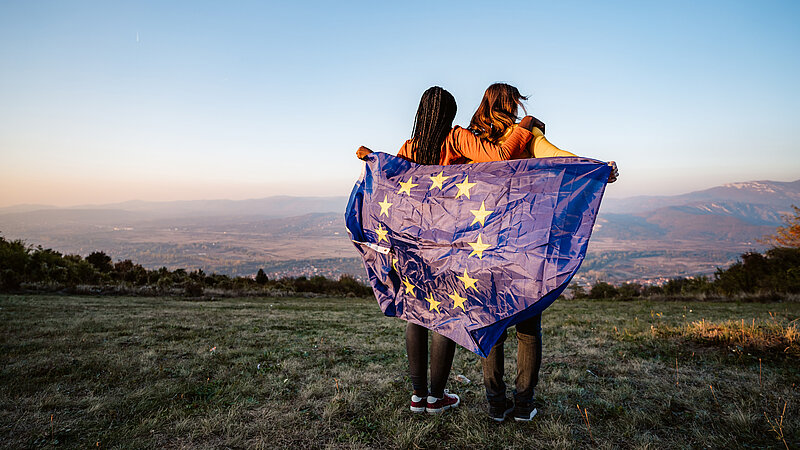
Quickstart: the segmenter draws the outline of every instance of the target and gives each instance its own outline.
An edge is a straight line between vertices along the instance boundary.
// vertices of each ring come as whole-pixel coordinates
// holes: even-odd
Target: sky
[[[530,97],[526,110],[546,123],[548,140],[567,151],[619,164],[620,179],[606,191],[606,196],[671,195],[738,181],[759,180],[793,181],[800,178],[800,56],[800,2],[705,1],[701,2],[503,2],[501,7],[484,2],[278,2],[10,1],[0,1],[0,207],[19,204],[75,205],[140,200],[244,199],[280,195],[347,196],[363,164],[353,156],[358,145],[394,154],[410,136],[421,92],[439,84],[454,94],[459,106],[455,124],[466,126],[488,84],[508,82]]]

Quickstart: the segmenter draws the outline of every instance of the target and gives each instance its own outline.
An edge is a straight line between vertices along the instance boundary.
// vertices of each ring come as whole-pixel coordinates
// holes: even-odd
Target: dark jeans
[[[429,392],[427,379],[428,365],[428,329],[416,324],[408,323],[406,330],[406,344],[409,363],[409,370],[414,394],[421,397],[427,396]],[[442,397],[451,368],[455,350],[455,344],[452,340],[434,332],[431,345],[430,372],[431,381],[430,390],[430,395],[438,398]]]
[[[514,396],[517,403],[526,403],[532,401],[535,387],[538,382],[538,377],[541,364],[542,341],[541,326],[541,314],[516,325],[518,343],[517,362],[517,373]],[[493,402],[504,401],[506,394],[506,386],[503,380],[504,372],[504,343],[508,334],[504,331],[501,337],[492,349],[489,354],[482,362],[485,389],[488,401]]]

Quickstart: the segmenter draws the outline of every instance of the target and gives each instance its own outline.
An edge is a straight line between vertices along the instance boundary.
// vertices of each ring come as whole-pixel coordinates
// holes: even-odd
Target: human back
[[[471,162],[485,162],[511,159],[520,156],[533,136],[528,128],[522,127],[510,131],[501,144],[482,139],[466,129],[452,125],[457,110],[455,100],[449,92],[435,85],[424,92],[416,115],[411,139],[406,140],[397,155],[418,164],[435,165],[447,165]]]
[[[500,145],[507,141],[519,125],[516,124],[517,114],[520,108],[527,113],[523,101],[529,100],[527,96],[523,96],[517,88],[505,83],[494,83],[487,88],[483,97],[470,122],[469,129],[478,137],[489,142]],[[547,140],[544,135],[545,127],[544,123],[535,118],[531,130],[533,137],[521,152],[516,153],[513,159],[530,158],[577,156],[572,153],[558,148]]]

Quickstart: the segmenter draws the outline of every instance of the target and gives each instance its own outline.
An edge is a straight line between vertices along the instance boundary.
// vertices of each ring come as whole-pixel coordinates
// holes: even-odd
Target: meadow
[[[486,417],[479,357],[458,348],[448,388],[462,397],[462,406],[437,417],[408,411],[410,393],[401,320],[383,317],[373,299],[343,298],[240,298],[189,300],[180,298],[29,295],[1,295],[0,300],[0,443],[4,448],[77,447],[152,448],[563,448],[584,447],[613,448],[800,448],[800,302],[792,301],[773,303],[559,300],[543,316],[544,358],[535,400],[541,413],[530,423],[494,423]],[[513,384],[515,342],[513,332],[507,344],[507,382]],[[456,381],[456,375],[464,375],[470,383]]]

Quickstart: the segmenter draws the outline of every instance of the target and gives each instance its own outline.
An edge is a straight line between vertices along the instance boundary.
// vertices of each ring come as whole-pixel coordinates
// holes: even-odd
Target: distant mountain
[[[7,207],[0,207],[0,214],[7,213],[19,213],[58,208],[50,205],[34,204],[20,204]]]
[[[257,199],[237,200],[204,200],[159,202],[131,201],[113,204],[80,206],[69,209],[109,209],[136,212],[159,217],[192,216],[209,216],[228,215],[243,216],[254,215],[268,217],[288,217],[300,215],[312,212],[318,213],[339,212],[343,214],[347,201],[347,197],[340,196],[326,197],[308,197],[275,196]]]
[[[205,200],[158,202],[136,201],[108,204],[65,207],[22,205],[0,208],[0,225],[5,221],[40,221],[55,223],[60,221],[93,223],[98,221],[104,223],[122,220],[128,222],[132,220],[144,221],[171,218],[194,217],[232,217],[253,216],[275,218],[298,216],[309,213],[343,213],[348,199],[342,196],[330,197],[303,197],[275,196],[260,199],[238,200]]]
[[[716,268],[728,265],[742,252],[764,249],[759,239],[774,232],[776,227],[783,223],[783,216],[792,212],[791,204],[800,205],[800,180],[791,182],[758,181],[727,184],[709,189],[675,196],[645,196],[617,199],[604,199],[590,245],[590,255],[586,259],[595,261],[578,277],[593,273],[591,278],[612,280],[637,279],[644,281],[655,278],[685,275],[713,273]]]
[[[603,212],[623,214],[639,213],[670,206],[697,205],[715,203],[719,205],[728,204],[742,204],[759,205],[763,208],[770,207],[777,211],[784,212],[789,212],[792,204],[800,205],[800,179],[792,182],[758,181],[732,183],[704,190],[673,196],[639,196],[624,198],[612,198],[604,199],[602,207]]]
[[[270,276],[322,274],[328,276],[349,273],[363,277],[363,268],[344,228],[343,217],[347,197],[279,197],[245,200],[214,200],[159,202],[135,201],[111,204],[58,208],[41,205],[21,205],[0,209],[0,230],[6,238],[18,239],[64,252],[84,255],[102,249],[116,260],[131,259],[151,268],[201,268],[208,272],[249,275],[264,267]],[[794,182],[756,181],[730,184],[680,195],[604,199],[584,266],[575,279],[579,282],[591,282],[595,280],[652,282],[671,277],[713,273],[717,268],[729,265],[741,252],[763,249],[757,240],[782,223],[782,214],[790,213],[792,204],[800,205],[800,182]]]
[[[627,238],[655,238],[659,236],[668,239],[706,239],[742,243],[752,243],[783,223],[783,216],[792,212],[791,205],[800,203],[800,180],[791,182],[760,181],[728,184],[710,189],[675,196],[649,197],[635,197],[619,199],[605,199],[602,205],[596,237],[603,236],[621,238],[627,233]]]

